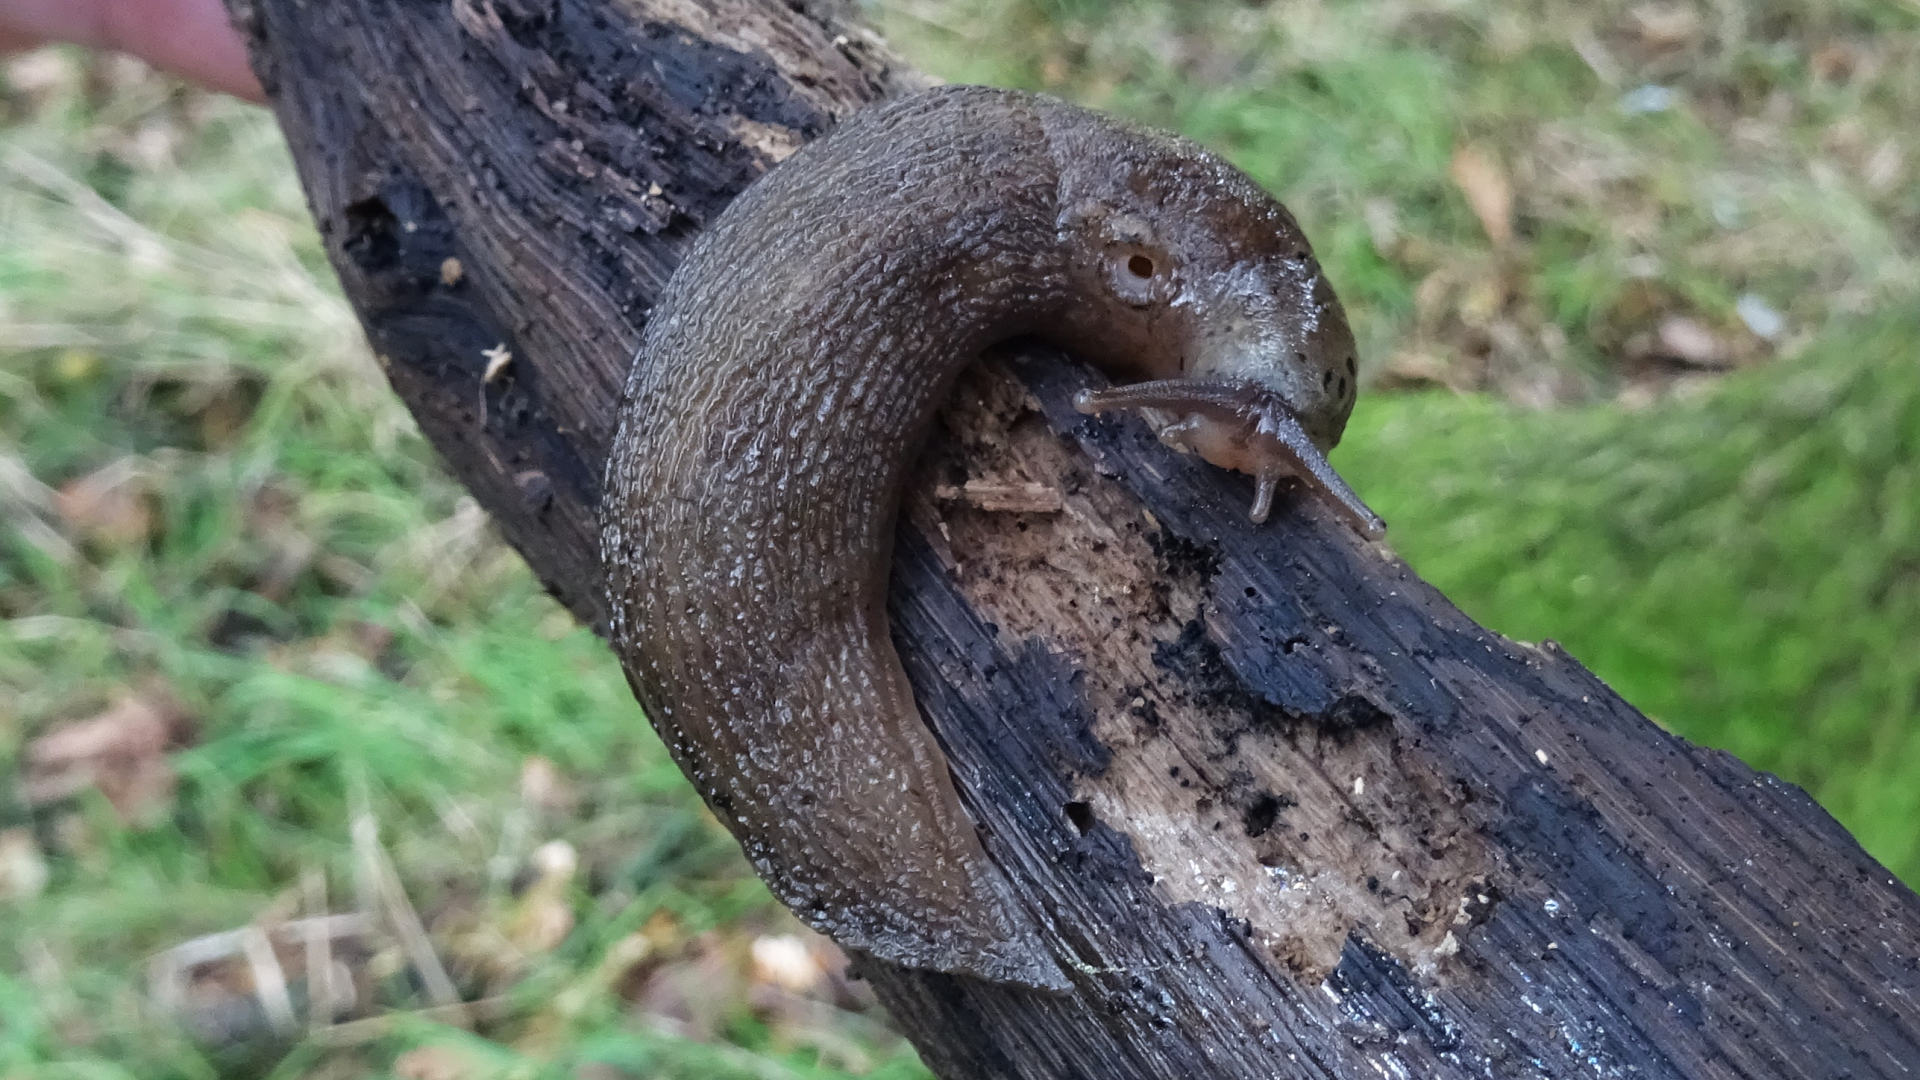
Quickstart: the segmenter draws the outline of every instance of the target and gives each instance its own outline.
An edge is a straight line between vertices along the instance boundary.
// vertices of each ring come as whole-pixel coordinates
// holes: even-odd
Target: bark
[[[1798,789],[1662,732],[1555,646],[1514,644],[1473,624],[1393,557],[1296,497],[1264,527],[1247,523],[1248,482],[1162,448],[1134,421],[1081,418],[1068,403],[1087,372],[1031,348],[995,357],[965,379],[906,499],[890,601],[896,642],[991,852],[1044,915],[1077,987],[1059,996],[862,960],[857,964],[934,1070],[949,1078],[1408,1076],[1897,1077],[1920,1071],[1920,903]],[[295,155],[329,251],[383,365],[431,440],[547,586],[583,620],[602,625],[594,520],[599,480],[630,355],[653,298],[691,239],[753,177],[863,104],[922,84],[837,5],[767,0],[230,0]]]

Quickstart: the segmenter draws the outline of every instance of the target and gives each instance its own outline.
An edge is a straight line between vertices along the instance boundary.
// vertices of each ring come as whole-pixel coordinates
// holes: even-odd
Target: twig
[[[508,998],[501,996],[404,1012],[385,1014],[331,1026],[314,1034],[313,1040],[319,1044],[334,1047],[357,1045],[389,1036],[402,1024],[412,1021],[424,1021],[469,1029],[473,1024],[505,1015],[510,1007]]]
[[[253,978],[255,994],[275,1031],[284,1034],[295,1029],[297,1024],[284,971],[266,931],[256,924],[250,924],[239,931],[243,953]]]
[[[330,936],[324,933],[309,932],[304,935],[306,974],[308,990],[309,1028],[316,1032],[332,1024],[337,1014]],[[327,887],[324,873],[316,867],[308,866],[302,873],[301,883],[305,906],[310,916],[323,917],[328,911]]]
[[[431,943],[417,912],[407,896],[389,856],[378,840],[377,824],[369,811],[356,813],[351,827],[352,839],[359,863],[365,868],[368,887],[425,985],[429,997],[437,1005],[459,1004],[460,996]]]

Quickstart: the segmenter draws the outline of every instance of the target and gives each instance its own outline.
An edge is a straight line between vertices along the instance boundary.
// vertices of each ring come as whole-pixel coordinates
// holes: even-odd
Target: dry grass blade
[[[350,829],[358,871],[366,877],[367,890],[397,937],[434,1003],[442,1006],[460,1003],[460,996],[431,941],[401,882],[389,856],[378,838],[378,825],[371,813],[364,812],[355,815]]]
[[[274,1030],[283,1034],[295,1030],[297,1023],[284,970],[265,931],[257,925],[250,925],[240,930],[241,948],[252,976],[256,994]]]
[[[1456,148],[1451,160],[1450,175],[1467,200],[1487,237],[1498,248],[1504,248],[1512,244],[1514,237],[1513,214],[1514,192],[1506,171],[1485,148],[1469,143]]]

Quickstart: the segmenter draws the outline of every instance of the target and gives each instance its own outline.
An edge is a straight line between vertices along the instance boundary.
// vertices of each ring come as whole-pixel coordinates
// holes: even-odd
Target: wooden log
[[[1076,989],[1057,995],[860,960],[858,964],[931,1067],[947,1078],[1428,1077],[1908,1077],[1920,1072],[1920,903],[1798,789],[1662,732],[1555,646],[1514,644],[1473,624],[1393,557],[1295,497],[1264,527],[1245,521],[1249,483],[1162,448],[1135,421],[1079,417],[1068,401],[1091,376],[1065,359],[1029,349],[996,357],[964,380],[907,496],[890,599],[896,641],[989,849],[1043,915]],[[292,147],[333,262],[393,383],[440,452],[550,589],[585,621],[602,624],[594,519],[599,479],[629,358],[654,296],[697,230],[751,179],[864,103],[923,84],[838,5],[768,0],[332,0],[230,0]]]

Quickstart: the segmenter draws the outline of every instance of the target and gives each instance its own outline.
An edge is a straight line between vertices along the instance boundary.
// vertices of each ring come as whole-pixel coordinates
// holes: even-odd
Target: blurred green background
[[[375,368],[326,267],[277,133],[265,112],[182,88],[126,60],[51,49],[10,59],[0,86],[0,776],[0,1076],[922,1077],[918,1064],[823,947],[772,905],[647,730],[608,654],[546,598],[436,462]],[[1897,874],[1920,880],[1920,397],[1920,4],[1825,0],[1683,4],[1090,0],[881,0],[869,15],[909,58],[947,79],[1036,88],[1186,132],[1233,158],[1295,209],[1355,319],[1370,384],[1335,463],[1392,525],[1392,545],[1471,615],[1514,638],[1557,640],[1665,726],[1804,785]],[[381,936],[335,943],[361,1019],[317,1036],[275,1031],[255,970],[233,951],[180,975],[155,966],[206,935],[312,914],[397,907],[420,919],[432,962]],[[455,1027],[424,965],[483,1003]]]

